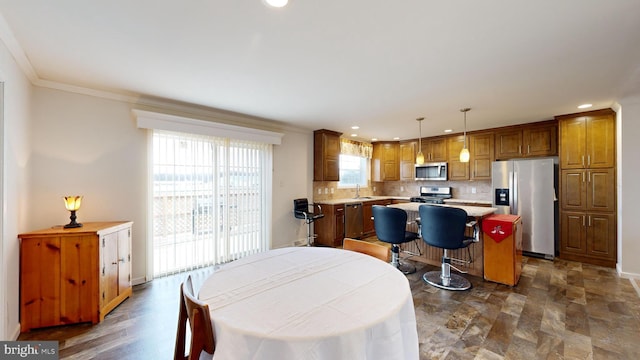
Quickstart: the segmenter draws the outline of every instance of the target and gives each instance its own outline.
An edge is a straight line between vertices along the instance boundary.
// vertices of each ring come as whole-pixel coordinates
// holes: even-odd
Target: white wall
[[[637,183],[640,178],[640,168],[638,159],[640,132],[640,96],[626,98],[619,101],[621,108],[621,117],[618,121],[618,182],[619,186],[618,207],[618,271],[622,274],[636,277],[640,277],[640,229],[637,224],[640,217],[640,188]]]
[[[127,220],[134,221],[133,232],[133,279],[144,278],[145,264],[146,212],[146,130],[137,129],[128,103],[44,88],[36,87],[34,91],[32,145],[32,155],[29,165],[31,176],[30,194],[33,205],[28,224],[30,231],[69,223],[69,213],[64,207],[62,198],[66,195],[84,195],[83,203],[77,214],[78,222]]]
[[[304,133],[297,133],[289,132],[283,137],[281,145],[274,147],[273,200],[273,215],[272,219],[273,231],[272,248],[291,246],[297,241],[306,242],[306,226],[303,221],[293,218],[293,199],[306,197],[311,201],[313,194],[312,178],[313,170],[313,135],[311,131]]]
[[[31,95],[32,86],[16,64],[3,43],[0,41],[0,81],[4,82],[4,92],[3,127],[1,132],[2,156],[0,160],[2,167],[2,212],[0,246],[0,340],[14,340],[19,335],[19,288],[18,284],[19,272],[19,243],[17,239],[17,234],[27,229],[25,220],[29,216],[30,208],[30,198],[28,190],[28,179],[26,165],[30,155],[29,138]]]
[[[146,240],[149,235],[146,230],[147,162],[146,130],[137,129],[130,109],[146,107],[122,101],[111,100],[46,88],[36,88],[33,108],[34,128],[32,133],[33,155],[29,165],[32,174],[31,195],[35,205],[29,220],[29,229],[33,230],[69,222],[69,214],[63,206],[62,197],[66,195],[84,195],[82,206],[77,214],[79,223],[85,221],[134,220],[132,258],[134,283],[145,281],[146,261]],[[272,247],[290,246],[298,239],[299,222],[294,219],[291,211],[293,197],[309,195],[311,186],[312,136],[310,131],[286,129],[274,129],[274,125],[269,123],[269,129],[283,132],[282,145],[274,145],[272,228]],[[178,112],[172,109],[166,112],[185,116],[183,105]],[[196,109],[199,118],[204,118],[202,109]],[[153,111],[162,111],[155,107]]]

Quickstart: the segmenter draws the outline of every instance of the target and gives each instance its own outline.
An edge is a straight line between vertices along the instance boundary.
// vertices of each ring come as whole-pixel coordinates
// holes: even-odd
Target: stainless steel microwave
[[[426,163],[419,165],[415,164],[415,180],[429,180],[446,181],[447,179],[448,166],[446,162],[434,162],[430,163]]]

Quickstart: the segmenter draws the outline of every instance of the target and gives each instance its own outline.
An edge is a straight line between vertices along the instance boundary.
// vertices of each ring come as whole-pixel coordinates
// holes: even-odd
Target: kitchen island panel
[[[477,220],[478,236],[478,242],[474,242],[467,248],[449,251],[449,255],[452,260],[452,265],[466,272],[471,275],[482,277],[484,276],[483,260],[483,236],[481,230],[481,222],[483,218],[494,213],[498,209],[490,207],[461,206],[447,205],[433,205],[429,204],[429,206],[443,206],[461,208],[465,210],[469,216],[473,217]],[[409,259],[417,261],[436,266],[441,266],[442,260],[443,250],[429,245],[427,245],[421,238],[414,242],[405,243],[401,245],[401,250],[417,254],[422,253],[422,255],[416,255]],[[402,204],[394,204],[389,206],[400,208],[407,212],[407,218],[409,223],[406,230],[417,232],[418,228],[415,220],[420,217],[418,210],[420,205],[426,205],[421,203],[406,203]],[[470,257],[472,261],[468,264],[459,262],[453,259],[466,260]],[[473,231],[470,227],[468,235],[473,236]]]

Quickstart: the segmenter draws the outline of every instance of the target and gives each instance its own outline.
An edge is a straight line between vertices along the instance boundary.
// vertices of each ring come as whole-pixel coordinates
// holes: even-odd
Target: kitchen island
[[[452,265],[472,275],[484,277],[483,264],[483,235],[481,230],[481,225],[482,219],[494,213],[498,208],[479,206],[465,206],[449,204],[442,205],[418,203],[401,203],[387,206],[403,209],[407,212],[407,219],[410,223],[406,230],[417,232],[418,230],[415,220],[419,217],[419,206],[423,205],[432,206],[439,206],[459,208],[465,210],[470,217],[474,217],[477,221],[476,226],[478,230],[478,241],[471,244],[468,248],[450,251],[449,255],[452,259]],[[442,262],[442,249],[436,248],[428,245],[420,239],[415,242],[411,242],[400,245],[402,250],[417,254],[423,254],[411,257],[411,260],[419,261],[425,263],[436,266],[440,266]],[[453,259],[468,260],[470,255],[471,261],[470,263],[456,261]]]

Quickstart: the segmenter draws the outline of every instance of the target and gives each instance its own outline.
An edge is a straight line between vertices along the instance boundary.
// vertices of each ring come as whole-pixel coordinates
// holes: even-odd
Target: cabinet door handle
[[[584,154],[581,159],[582,165],[583,167],[585,165],[584,158]]]
[[[583,227],[586,226],[585,220],[585,216],[583,214]]]
[[[588,226],[591,227],[591,217],[589,214],[588,219]]]
[[[585,183],[585,175],[583,171],[582,174],[582,182]]]
[[[527,154],[530,154],[530,145],[527,145]]]
[[[588,162],[587,160],[587,165],[590,166],[590,155],[587,156]]]
[[[591,177],[590,176],[591,172],[587,172],[588,175],[587,180],[588,178],[588,183],[592,182],[591,181],[590,179]]]
[[[519,145],[519,154],[522,154],[522,145]]]

